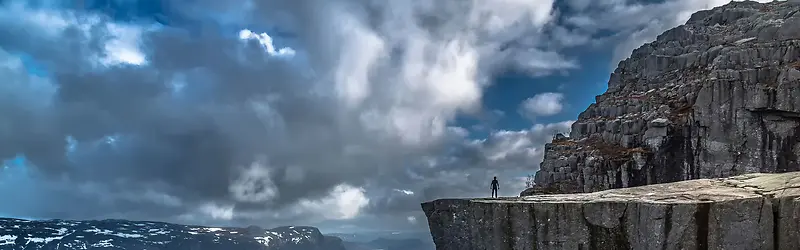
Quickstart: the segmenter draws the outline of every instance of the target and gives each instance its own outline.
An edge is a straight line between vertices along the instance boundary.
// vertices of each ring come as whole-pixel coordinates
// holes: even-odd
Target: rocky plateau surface
[[[511,250],[573,249],[578,250],[651,250],[655,249],[676,250],[712,249],[721,250],[800,250],[800,172],[772,174],[757,173],[724,178],[702,179],[609,190],[589,193],[539,195],[493,199],[444,199],[423,203],[422,208],[427,216],[434,242],[438,250]]]
[[[55,220],[37,221],[6,218],[0,218],[0,250],[38,249],[47,250],[119,249],[138,250],[345,250],[342,240],[336,237],[322,235],[318,229],[313,227],[282,227],[266,230],[257,227],[239,228],[227,228],[192,226],[155,222],[116,220],[84,221]]]
[[[800,22],[800,1],[778,1],[767,3],[747,1],[730,3],[723,6],[694,13],[686,23],[663,33],[656,40],[633,51],[631,57],[621,62],[609,79],[607,92],[596,97],[596,101],[580,114],[568,136],[557,136],[552,143],[546,145],[545,157],[534,179],[536,186],[522,193],[578,193],[704,178],[715,178],[760,172],[774,173],[800,170]]]

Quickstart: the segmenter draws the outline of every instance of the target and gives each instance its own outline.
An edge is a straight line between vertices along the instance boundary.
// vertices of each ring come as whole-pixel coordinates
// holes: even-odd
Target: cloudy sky
[[[603,91],[613,67],[636,47],[688,19],[692,12],[725,4],[728,0],[403,0],[285,0],[195,1],[118,0],[96,1],[0,0],[0,160],[1,217],[80,219],[121,218],[218,225],[316,225],[327,232],[384,229],[399,230],[427,228],[418,203],[436,198],[488,196],[490,176],[499,176],[502,195],[516,195],[524,188],[526,175],[536,172],[545,144],[557,131],[567,131],[577,115]]]

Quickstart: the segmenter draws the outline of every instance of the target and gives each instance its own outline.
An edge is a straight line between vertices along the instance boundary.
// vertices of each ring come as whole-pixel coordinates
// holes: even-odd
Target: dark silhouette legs
[[[492,198],[497,198],[497,191],[499,190],[495,189],[492,189]]]

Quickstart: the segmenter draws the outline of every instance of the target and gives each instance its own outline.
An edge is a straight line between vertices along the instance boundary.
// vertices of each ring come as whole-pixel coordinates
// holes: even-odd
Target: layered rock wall
[[[704,179],[578,194],[541,195],[502,199],[446,199],[423,203],[422,207],[427,216],[433,238],[438,250],[545,250],[549,249],[612,250],[616,249],[635,250],[664,249],[668,250],[719,249],[759,250],[763,249],[792,250],[800,249],[800,172],[778,174],[752,174],[722,179]]]
[[[783,172],[800,170],[800,23],[800,2],[733,2],[724,6],[693,14],[687,23],[663,33],[656,40],[635,50],[629,59],[622,61],[610,77],[607,92],[596,97],[596,102],[581,113],[573,125],[569,138],[558,139],[547,145],[544,159],[535,177],[536,187],[522,193],[576,193],[702,178],[712,178],[759,172]]]

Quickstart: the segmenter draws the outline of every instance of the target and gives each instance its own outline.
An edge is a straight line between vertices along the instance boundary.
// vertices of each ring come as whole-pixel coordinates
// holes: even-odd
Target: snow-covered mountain
[[[23,249],[27,250],[42,249],[75,250],[84,249],[171,250],[345,250],[342,240],[336,237],[322,235],[317,228],[311,227],[288,226],[265,230],[257,227],[237,228],[226,228],[180,225],[159,222],[114,220],[84,221],[52,220],[40,221],[0,218],[0,250]]]

